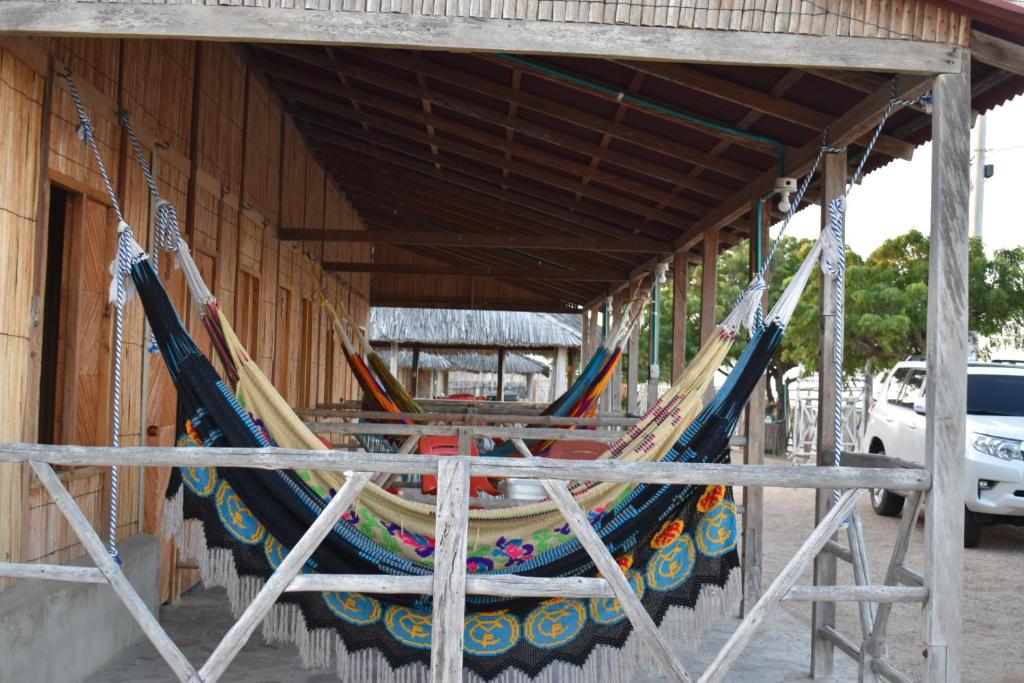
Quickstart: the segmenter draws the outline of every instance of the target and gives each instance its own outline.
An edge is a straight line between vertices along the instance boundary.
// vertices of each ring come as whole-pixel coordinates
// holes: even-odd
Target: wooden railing
[[[433,594],[432,682],[453,683],[462,680],[465,595],[616,597],[670,681],[692,681],[630,586],[626,578],[566,486],[566,482],[582,480],[687,485],[717,484],[845,490],[842,496],[752,608],[699,681],[720,681],[770,611],[784,599],[822,602],[854,601],[866,606],[865,644],[874,654],[883,652],[888,612],[894,602],[924,602],[928,596],[927,586],[900,586],[902,558],[922,492],[929,490],[932,478],[927,470],[884,467],[866,468],[829,468],[753,465],[571,461],[534,458],[520,437],[512,439],[523,458],[491,458],[279,449],[198,448],[113,448],[19,444],[0,445],[0,462],[28,461],[96,562],[96,569],[0,563],[0,576],[110,584],[181,682],[208,683],[218,680],[280,596],[286,592],[321,591]],[[51,467],[57,465],[209,466],[272,469],[317,469],[345,472],[348,478],[198,671],[191,665],[135,592]],[[599,571],[601,578],[554,578],[466,575],[466,546],[470,476],[539,478]],[[376,473],[434,475],[439,478],[435,539],[436,547],[435,575],[426,577],[386,577],[371,575],[300,575],[301,568]],[[869,487],[910,491],[912,512],[906,517],[884,584],[872,586],[863,572],[856,571],[856,586],[794,586],[797,580],[819,552],[840,545],[831,539],[846,520],[855,519],[855,505]],[[837,633],[826,634],[844,651],[858,658],[862,650]],[[889,680],[903,681],[879,653],[874,670]],[[860,549],[854,543],[846,550],[858,568]]]

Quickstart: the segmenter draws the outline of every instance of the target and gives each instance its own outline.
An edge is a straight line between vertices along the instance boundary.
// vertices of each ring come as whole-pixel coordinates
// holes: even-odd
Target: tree
[[[886,241],[866,259],[847,249],[844,374],[851,376],[860,372],[885,370],[909,355],[925,354],[929,240],[918,231],[914,230]],[[968,264],[970,332],[1004,343],[1024,343],[1024,247],[997,251],[990,260],[979,241],[972,239]],[[769,402],[784,391],[782,375],[800,365],[807,374],[819,370],[821,322],[819,309],[819,277],[814,274],[802,294],[780,349],[769,368]],[[717,320],[723,319],[748,283],[748,245],[744,242],[721,254],[718,267]],[[767,275],[769,307],[777,300],[812,247],[812,240],[787,238],[782,239]],[[672,350],[672,282],[662,285],[659,363],[663,380],[670,374]],[[691,276],[688,301],[687,358],[692,358],[699,348],[700,288],[700,266]],[[641,329],[640,366],[641,380],[647,380],[649,315]],[[729,358],[734,359],[746,344],[741,334]]]

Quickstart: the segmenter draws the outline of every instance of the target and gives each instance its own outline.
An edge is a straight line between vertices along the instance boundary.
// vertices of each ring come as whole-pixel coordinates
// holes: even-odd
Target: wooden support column
[[[659,357],[660,311],[660,288],[656,286],[652,289],[651,305],[651,317],[649,343],[649,376],[647,394],[647,409],[653,406],[658,398],[658,385],[660,376]]]
[[[836,276],[822,274],[820,279],[821,345],[819,380],[816,461],[817,466],[830,466],[834,464],[835,437],[832,422],[835,393],[835,377],[833,359],[836,344],[843,342],[835,337],[835,310]],[[834,644],[821,635],[822,629],[835,627],[835,603],[817,601],[812,608],[812,641],[811,674],[813,678],[827,678],[833,673]],[[845,152],[825,155],[822,166],[821,226],[826,228],[829,220],[827,206],[831,200],[844,194],[846,183],[847,156]],[[836,581],[837,561],[835,555],[823,552],[814,561],[814,585],[833,586]],[[821,489],[816,491],[816,524],[828,514],[834,500],[832,490]]]
[[[628,361],[626,387],[627,387],[627,404],[626,409],[629,415],[639,415],[638,379],[639,371],[639,323],[632,331],[629,337],[628,346]]]
[[[607,391],[607,411],[618,413],[622,411],[622,394],[623,364],[620,360],[613,371]],[[619,325],[624,314],[623,308],[627,302],[627,290],[621,290],[613,296],[612,314],[608,324],[608,333],[612,334]]]
[[[673,383],[682,375],[686,364],[686,350],[688,290],[690,269],[689,268],[689,254],[685,251],[679,251],[674,254],[673,263],[673,313],[672,322],[673,326],[672,345],[672,371],[671,378]]]
[[[398,377],[399,350],[399,346],[397,342],[391,342],[389,348],[389,370],[394,377]]]
[[[930,593],[924,609],[924,683],[949,683],[961,679],[964,504],[964,459],[968,338],[968,305],[967,288],[970,145],[970,64],[966,58],[962,73],[937,76],[934,87],[930,254],[927,319],[926,464],[932,475],[932,488],[926,497],[924,561],[924,582]]]
[[[420,348],[418,345],[413,347],[412,355],[411,378],[411,391],[414,398],[419,396],[419,372]]]
[[[700,337],[702,344],[710,337],[714,330],[717,322],[716,317],[718,253],[719,237],[719,229],[714,229],[704,235],[703,244]]]
[[[551,380],[552,392],[552,402],[563,394],[568,388],[568,349],[565,347],[559,347],[556,351],[554,361],[553,372]]]
[[[742,552],[743,592],[741,607],[741,616],[748,614],[761,595],[763,567],[763,487],[745,486],[743,490]],[[746,409],[744,464],[763,464],[765,442],[766,378],[763,374],[752,393]],[[755,202],[752,206],[753,225],[751,230],[749,274],[752,278],[758,271],[768,247],[768,220],[758,221],[760,202]],[[766,292],[763,300],[768,300]],[[760,241],[756,238],[760,233]]]
[[[497,381],[496,400],[500,402],[504,402],[505,374],[505,368],[506,350],[502,348],[498,350],[497,365]]]

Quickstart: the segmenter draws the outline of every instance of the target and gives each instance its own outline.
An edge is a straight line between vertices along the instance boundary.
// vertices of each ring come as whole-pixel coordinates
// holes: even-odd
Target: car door
[[[914,409],[915,403],[924,395],[926,380],[925,369],[915,369],[909,374],[900,397],[900,406],[903,410],[902,421],[903,425],[899,439],[900,452],[898,457],[923,465],[925,461],[925,416],[917,413]]]
[[[877,437],[881,442],[887,454],[895,454],[898,447],[899,420],[897,419],[901,412],[898,403],[898,399],[910,370],[905,367],[894,370],[886,383],[882,393],[873,410],[870,419],[872,423],[869,427],[869,435]],[[870,443],[865,445],[870,447]]]

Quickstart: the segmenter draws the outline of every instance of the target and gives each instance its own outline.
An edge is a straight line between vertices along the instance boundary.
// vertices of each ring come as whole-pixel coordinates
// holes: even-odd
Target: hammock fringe
[[[277,603],[268,613],[262,624],[262,636],[270,644],[297,645],[302,668],[328,670],[334,661],[339,680],[349,683],[425,683],[429,678],[429,667],[419,662],[394,669],[380,652],[371,648],[351,652],[334,629],[308,628],[298,604]],[[606,645],[597,645],[582,666],[555,660],[534,678],[516,668],[508,669],[489,681],[470,672],[465,677],[466,683],[582,683],[597,680],[609,683],[633,683],[638,672],[650,669],[651,659],[642,640],[633,633],[621,649]],[[208,548],[202,523],[197,520],[186,520],[179,526],[178,543],[180,560],[198,564],[204,588],[221,587],[226,589],[233,618],[238,618],[263,587],[266,581],[258,577],[237,575],[232,552],[224,548]],[[742,595],[741,570],[737,568],[731,571],[724,586],[708,585],[703,587],[694,607],[670,606],[659,627],[662,636],[675,645],[692,650],[700,646],[706,629],[719,623],[735,612]]]

